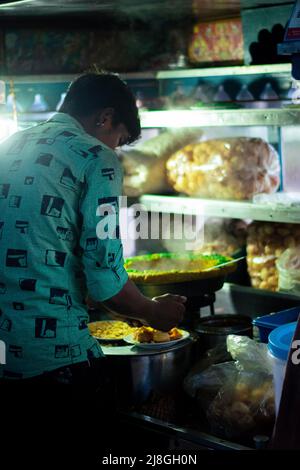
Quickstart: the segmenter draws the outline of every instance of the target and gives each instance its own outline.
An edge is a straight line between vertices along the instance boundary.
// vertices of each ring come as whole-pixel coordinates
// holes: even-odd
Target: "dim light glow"
[[[0,118],[0,143],[11,135],[18,131],[18,127],[16,123],[12,119],[1,117]]]
[[[34,0],[14,0],[16,1],[11,0],[7,0],[7,1],[1,3],[0,8],[12,7],[23,5],[29,3],[33,3]]]

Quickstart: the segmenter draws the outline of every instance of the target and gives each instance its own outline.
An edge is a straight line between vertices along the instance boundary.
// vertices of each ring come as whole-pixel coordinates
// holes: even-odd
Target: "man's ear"
[[[114,109],[112,108],[106,108],[102,110],[96,117],[97,122],[101,122],[99,123],[103,126],[101,127],[112,127],[112,125],[114,114]]]

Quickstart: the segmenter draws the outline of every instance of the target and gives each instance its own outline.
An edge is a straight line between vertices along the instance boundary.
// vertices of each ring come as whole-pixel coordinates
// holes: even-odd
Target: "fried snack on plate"
[[[182,333],[175,327],[176,328],[172,328],[168,333],[170,337],[171,342],[173,340],[181,339],[180,338],[182,337]]]
[[[133,337],[137,342],[144,343],[149,343],[153,341],[153,332],[154,330],[150,327],[143,326],[139,328],[133,333]]]
[[[182,333],[176,328],[171,329],[169,332],[165,332],[151,328],[152,327],[142,326],[136,330],[133,334],[134,340],[140,343],[159,343],[164,342],[173,341],[182,337]]]
[[[155,330],[153,333],[153,341],[156,343],[162,342],[166,342],[170,341],[170,337],[168,332],[158,331],[160,330]]]

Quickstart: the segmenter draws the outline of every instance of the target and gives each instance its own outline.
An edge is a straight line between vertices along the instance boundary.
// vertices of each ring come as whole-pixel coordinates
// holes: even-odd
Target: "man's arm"
[[[142,323],[164,331],[168,331],[173,327],[177,325],[182,321],[185,310],[184,303],[186,299],[185,297],[168,294],[151,299],[148,298],[143,295],[131,280],[128,280],[122,290],[116,295],[104,302],[110,309],[122,316],[133,319],[138,320]]]
[[[157,329],[168,330],[179,323],[182,319],[185,308],[183,304],[184,297],[168,295],[158,297],[152,300],[142,295],[133,282],[129,280],[124,265],[122,244],[119,237],[100,237],[104,234],[103,230],[97,230],[97,226],[103,229],[109,220],[99,209],[101,202],[109,201],[115,204],[116,212],[116,223],[118,227],[118,197],[121,192],[120,168],[116,159],[114,168],[114,155],[109,152],[106,159],[105,151],[99,158],[90,164],[86,171],[85,179],[86,183],[84,192],[80,202],[80,209],[83,219],[83,226],[80,240],[80,244],[83,251],[82,257],[89,296],[94,302],[102,302],[119,315],[138,320]],[[115,171],[115,178],[111,180],[101,177],[105,167]]]
[[[103,302],[98,302],[93,300],[89,297],[87,300],[89,307],[103,309],[103,306],[107,308],[109,312],[119,318],[136,320],[145,325],[164,331],[169,331],[172,327],[176,326],[182,321],[185,310],[184,304],[187,298],[179,295],[165,294],[152,299],[148,298],[143,295],[132,281],[128,280],[120,292],[111,298]]]

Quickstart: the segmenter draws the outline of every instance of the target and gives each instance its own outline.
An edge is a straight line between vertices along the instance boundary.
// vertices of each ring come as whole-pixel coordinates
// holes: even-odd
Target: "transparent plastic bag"
[[[272,377],[259,372],[257,374],[239,371],[231,376],[226,385],[220,388],[214,399],[208,407],[206,415],[212,431],[216,435],[230,439],[235,438],[250,438],[257,434],[265,434],[270,435],[274,424],[275,414],[274,397]]]
[[[284,207],[289,208],[300,207],[300,192],[279,192],[272,194],[265,194],[265,193],[253,196],[253,203],[266,205],[267,204],[272,207],[272,209],[276,210],[276,208],[280,208]]]
[[[208,405],[216,394],[226,378],[232,374],[233,370],[236,370],[235,365],[231,360],[231,356],[228,352],[225,344],[221,343],[206,351],[201,359],[193,367],[185,378],[183,385],[185,392],[192,398],[197,398],[204,406]]]
[[[176,219],[171,219],[162,225],[162,244],[165,250],[173,252],[186,250],[187,243],[193,241],[193,249],[196,253],[211,254],[217,253],[226,256],[232,256],[241,251],[246,245],[247,227],[247,223],[242,220],[236,219],[232,219],[210,218],[205,221],[204,230],[200,225],[203,237],[197,236],[195,228],[195,222],[185,217],[185,230],[183,230],[182,238],[178,238],[168,236],[169,233],[174,234],[176,229]],[[186,234],[195,233],[195,240],[188,239]]]
[[[247,246],[247,266],[251,281],[253,287],[274,291],[278,290],[278,269],[276,265],[277,260],[287,248],[293,248],[300,245],[300,226],[296,224],[266,222],[254,222],[248,227]]]
[[[133,148],[119,152],[123,166],[124,174],[123,190],[125,195],[135,197],[147,193],[161,193],[170,192],[172,188],[168,181],[166,173],[166,160],[173,153],[186,144],[192,142],[199,140],[203,133],[201,129],[197,128],[186,128],[182,129],[170,129],[137,145]]]
[[[237,252],[238,252],[246,245],[247,223],[242,220],[230,219],[212,219],[212,218],[206,221],[204,235],[204,242],[203,246],[196,247],[195,252],[209,253],[207,254],[219,253],[225,256],[231,256]]]
[[[272,376],[272,365],[271,360],[268,354],[268,349],[266,344],[258,342],[246,336],[234,335],[228,335],[226,343],[227,345],[227,349],[235,363],[238,370],[242,372],[257,372]]]
[[[279,290],[283,290],[291,292],[296,294],[300,294],[300,244],[299,246],[285,250],[276,262],[276,266],[278,270],[279,278],[278,284]]]
[[[280,164],[278,154],[272,146],[260,138],[239,137],[239,138],[216,139],[204,141],[186,146],[178,151],[168,159],[167,164],[168,177],[175,190],[193,196],[208,198],[243,200],[251,199],[255,194],[275,192],[279,188],[280,176]]]
[[[256,434],[271,433],[274,422],[275,412],[272,368],[265,344],[259,343],[247,337],[230,334],[227,338],[227,349],[234,361],[213,365],[204,370],[189,374],[184,383],[185,389],[189,395],[197,399],[197,402],[205,413],[212,432],[218,436],[231,439],[239,437],[250,438]]]
[[[208,407],[213,401],[224,383],[231,381],[233,377],[235,377],[238,372],[233,361],[229,361],[217,364],[213,364],[205,370],[195,370],[186,377],[184,381],[184,389],[190,397],[195,398],[202,409],[206,411]]]

